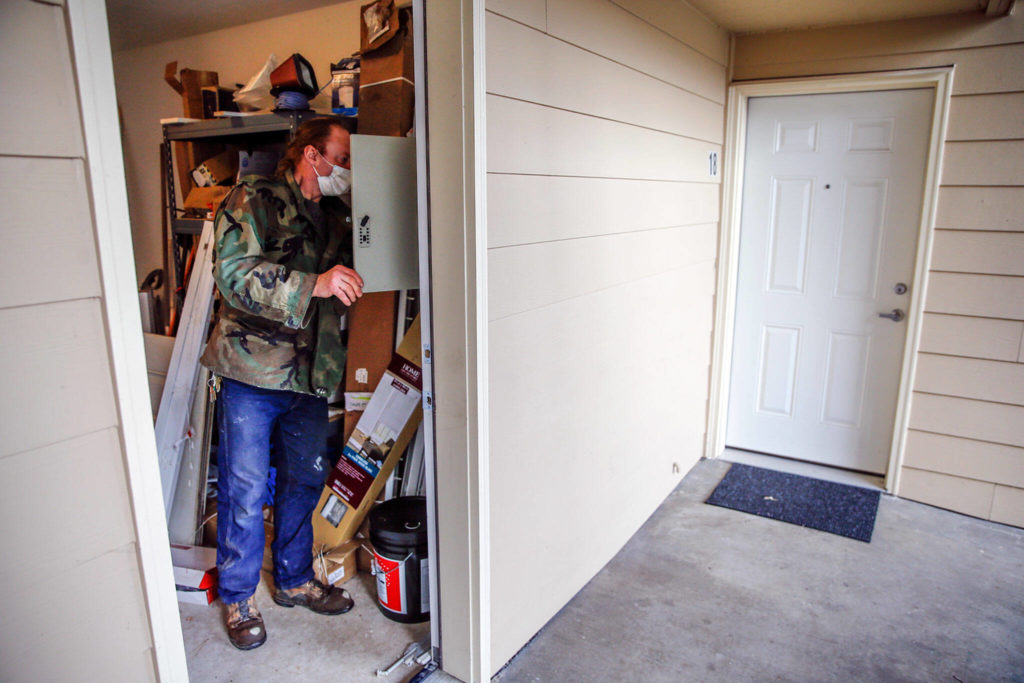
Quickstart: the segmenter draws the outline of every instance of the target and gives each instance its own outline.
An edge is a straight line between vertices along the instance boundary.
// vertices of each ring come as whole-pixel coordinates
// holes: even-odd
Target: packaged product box
[[[357,539],[353,539],[332,550],[323,550],[319,552],[314,552],[313,568],[317,579],[325,584],[339,586],[353,577],[357,571],[356,560],[361,541]]]
[[[331,550],[351,539],[358,529],[415,432],[422,417],[422,384],[420,328],[418,317],[409,329],[361,416],[336,465],[328,475],[326,485],[313,515],[314,542]]]
[[[192,179],[197,187],[207,187],[227,184],[231,185],[235,184],[236,176],[238,172],[239,158],[238,154],[232,150],[228,150],[205,160],[192,170]]]

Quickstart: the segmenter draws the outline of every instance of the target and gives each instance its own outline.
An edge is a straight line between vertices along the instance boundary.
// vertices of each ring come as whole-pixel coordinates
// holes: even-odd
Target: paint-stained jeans
[[[268,472],[271,463],[270,446],[273,441],[276,472],[274,516],[275,530],[272,546],[275,584],[280,589],[293,588],[313,578],[311,515],[318,501],[327,473],[327,464],[324,457],[327,426],[327,403],[325,399],[295,392],[264,389],[224,378],[219,395],[218,500],[218,554],[219,594],[224,603],[238,602],[253,594],[259,582],[265,542],[262,506],[266,497]]]

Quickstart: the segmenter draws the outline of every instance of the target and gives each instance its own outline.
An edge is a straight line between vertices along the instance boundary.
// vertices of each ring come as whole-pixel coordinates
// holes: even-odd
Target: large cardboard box
[[[359,97],[359,134],[403,136],[414,126],[414,62],[411,11],[404,9],[399,11],[400,27],[392,38],[379,47],[367,51],[362,55]]]
[[[348,441],[361,415],[363,410],[350,410],[349,396],[355,399],[353,395],[371,393],[380,381],[390,362],[394,351],[397,292],[375,292],[364,294],[348,312],[348,342],[344,391],[346,395],[346,410],[343,430],[344,442]]]
[[[314,540],[317,545],[334,548],[351,539],[368,513],[394,467],[419,425],[422,414],[422,386],[420,325],[418,317],[405,336],[342,452],[337,464],[328,475],[326,485],[313,515]]]
[[[239,161],[239,154],[233,150],[228,150],[205,160],[192,171],[192,179],[197,187],[206,187],[220,185],[234,185],[238,171]]]

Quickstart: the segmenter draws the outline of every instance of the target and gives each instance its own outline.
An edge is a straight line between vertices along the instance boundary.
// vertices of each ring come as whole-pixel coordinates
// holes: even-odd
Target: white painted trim
[[[114,386],[117,400],[123,450],[138,543],[138,552],[153,644],[157,678],[166,681],[184,681],[188,676],[161,492],[139,308],[122,151],[106,10],[103,0],[68,0],[66,10],[76,71],[100,269]]]
[[[864,74],[743,82],[730,86],[728,95],[721,226],[718,251],[719,257],[707,432],[705,458],[718,458],[724,450],[734,328],[735,305],[748,100],[752,97],[837,93],[918,88],[932,88],[935,94],[914,274],[907,320],[908,325],[885,489],[891,493],[897,491],[909,420],[912,391],[931,253],[944,138],[952,87],[953,67],[941,68]]]
[[[488,417],[486,179],[485,0],[424,3],[426,66],[424,102],[427,155],[430,270],[430,299],[434,400],[434,466],[438,527],[441,664],[443,670],[465,681],[488,681],[491,675]]]

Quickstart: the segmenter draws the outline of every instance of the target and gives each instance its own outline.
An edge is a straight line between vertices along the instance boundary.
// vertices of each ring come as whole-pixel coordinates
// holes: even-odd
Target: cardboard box
[[[213,186],[211,187],[194,187],[188,194],[184,202],[184,208],[189,209],[193,209],[206,210],[212,207],[215,211],[232,188],[228,186]]]
[[[336,465],[328,475],[327,483],[313,515],[314,543],[329,548],[336,548],[353,537],[384,485],[387,479],[416,430],[422,417],[422,385],[420,327],[418,317],[406,335],[377,387],[369,404],[359,420]]]
[[[414,86],[410,81],[399,80],[377,84],[360,86],[359,134],[404,137],[414,126]]]
[[[400,27],[393,38],[379,47],[362,55],[359,95],[359,134],[405,136],[414,124],[414,63],[411,13],[407,9],[399,10]]]
[[[319,552],[314,552],[313,568],[317,579],[326,584],[339,586],[353,577],[357,573],[356,555],[362,541],[355,539],[343,544],[337,548],[330,550],[323,549]]]
[[[380,381],[392,358],[394,347],[396,316],[396,292],[376,292],[365,294],[348,312],[348,339],[345,380],[343,385],[345,393],[371,393]],[[351,410],[346,399],[346,411],[343,430],[344,443],[350,438],[361,415],[361,411]]]
[[[171,544],[170,548],[178,601],[182,603],[207,605],[212,603],[217,597],[216,582],[216,548]]]
[[[238,105],[234,102],[232,89],[213,85],[201,86],[201,98],[203,106],[203,118],[214,118],[216,112],[227,111],[238,112]]]
[[[223,152],[205,160],[192,170],[192,178],[197,187],[206,187],[220,185],[234,185],[238,170],[239,158],[238,154],[232,150],[227,150]]]

